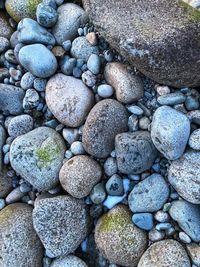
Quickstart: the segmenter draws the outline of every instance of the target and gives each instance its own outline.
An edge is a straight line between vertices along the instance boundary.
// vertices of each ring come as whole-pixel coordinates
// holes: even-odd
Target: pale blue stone
[[[139,214],[135,214],[132,216],[132,220],[135,225],[140,228],[144,230],[148,230],[148,231],[152,229],[153,227],[153,215],[150,213],[137,213]]]

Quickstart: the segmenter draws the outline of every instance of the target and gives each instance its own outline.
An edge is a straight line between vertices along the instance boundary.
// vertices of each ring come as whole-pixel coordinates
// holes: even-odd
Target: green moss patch
[[[34,16],[35,16],[37,5],[43,1],[41,0],[28,0],[27,3],[27,8],[31,15]]]
[[[191,6],[182,0],[178,0],[179,7],[180,5],[184,10],[187,15],[194,21],[195,21],[199,22],[200,20],[200,11],[197,9]]]

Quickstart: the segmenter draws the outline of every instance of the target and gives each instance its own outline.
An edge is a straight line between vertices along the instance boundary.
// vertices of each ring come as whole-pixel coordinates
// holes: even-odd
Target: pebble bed
[[[188,88],[177,89],[154,82],[129,65],[123,57],[113,50],[91,23],[79,0],[71,3],[60,0],[33,1],[36,9],[30,13],[27,7],[23,5],[26,1],[0,0],[0,14],[11,15],[0,21],[0,267],[114,267],[126,266],[135,267],[200,267],[200,94],[198,89]]]

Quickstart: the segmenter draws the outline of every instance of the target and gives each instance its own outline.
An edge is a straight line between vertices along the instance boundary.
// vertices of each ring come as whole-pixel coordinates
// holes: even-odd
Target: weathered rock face
[[[171,85],[176,87],[191,86],[198,86],[200,83],[200,76],[198,74],[200,70],[200,52],[199,54],[200,44],[198,35],[200,27],[200,12],[181,0],[154,0],[150,1],[142,0],[138,1],[120,0],[83,0],[84,6],[94,24],[100,32],[110,43],[117,50],[131,63],[147,76],[155,80],[160,83]],[[192,53],[188,48],[192,46]]]

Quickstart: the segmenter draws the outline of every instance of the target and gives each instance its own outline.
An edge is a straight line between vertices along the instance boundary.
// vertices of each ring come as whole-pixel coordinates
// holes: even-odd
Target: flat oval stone
[[[175,222],[176,220],[180,227],[186,234],[190,236],[192,240],[196,242],[200,242],[200,223],[199,225],[200,217],[200,209],[199,205],[195,205],[190,203],[186,201],[179,200],[177,201],[172,202],[172,205],[169,211],[170,215],[173,219]]]
[[[179,92],[180,93],[172,93],[160,96],[159,96],[157,100],[160,105],[172,105],[181,104],[185,102],[186,98],[187,97],[183,94]]]
[[[61,74],[57,74],[51,78],[48,82],[46,88],[46,98],[47,106],[58,120],[65,125],[71,127],[77,127],[81,125],[84,121],[94,103],[94,96],[91,90],[79,79]]]
[[[183,246],[178,242],[174,240],[165,239],[167,240],[160,241],[155,243],[148,248],[142,256],[139,262],[138,267],[165,267],[169,266],[184,267],[191,267],[190,261],[188,256]]]
[[[7,206],[2,210],[0,212],[0,240],[1,238],[0,247],[0,265],[2,266],[11,267],[15,266],[22,267],[27,266],[42,267],[43,248],[41,243],[33,227],[32,216],[32,206],[22,203],[16,203]]]
[[[162,176],[158,174],[151,174],[153,175],[149,176],[142,181],[135,185],[133,189],[129,195],[128,200],[129,207],[134,213],[137,212],[153,212],[157,211],[163,207],[169,196],[169,188],[166,182]]]
[[[61,136],[54,130],[50,128],[46,127],[39,127],[27,133],[16,138],[12,143],[10,149],[10,161],[13,168],[17,173],[37,189],[40,191],[46,191],[56,186],[58,182],[58,178],[60,169],[64,158],[64,154],[66,149],[64,142]]]
[[[55,57],[52,52],[47,49],[44,45],[40,44],[31,44],[33,45],[28,45],[23,47],[20,49],[18,57],[19,57],[19,61],[23,67],[33,74],[34,75],[40,78],[46,78],[51,76],[56,72],[57,68],[57,61]]]
[[[178,193],[178,194],[186,200],[192,203],[196,204],[200,204],[200,171],[199,167],[200,157],[200,152],[198,151],[190,150],[183,154],[181,158],[172,162],[169,168],[168,175],[168,179],[170,183],[173,187]]]
[[[114,147],[114,141],[115,137],[118,133],[123,132],[127,130],[128,116],[127,112],[124,106],[117,101],[112,99],[108,99],[100,101],[96,104],[90,112],[88,116],[85,124],[83,130],[83,137],[82,141],[86,152],[95,157],[100,158],[105,158],[110,154]]]

